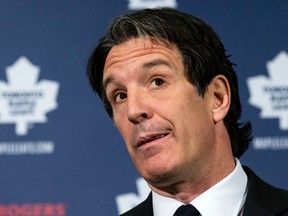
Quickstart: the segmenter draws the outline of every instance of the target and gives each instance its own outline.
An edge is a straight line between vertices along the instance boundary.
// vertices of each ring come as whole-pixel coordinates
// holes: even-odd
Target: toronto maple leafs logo
[[[285,51],[281,51],[272,61],[268,61],[266,65],[268,72],[269,77],[262,75],[248,78],[247,82],[250,93],[249,103],[252,105],[261,109],[260,116],[262,118],[279,118],[279,128],[282,130],[288,130],[288,55]]]
[[[128,9],[132,10],[136,10],[148,8],[165,7],[175,8],[177,7],[177,3],[176,0],[127,0],[129,1],[128,8]]]
[[[29,125],[36,123],[45,123],[47,120],[46,113],[51,111],[57,108],[57,104],[56,99],[59,87],[58,83],[54,81],[42,80],[37,83],[40,71],[40,67],[34,65],[25,57],[20,57],[13,65],[6,68],[7,83],[0,80],[0,124],[16,124],[15,134],[20,135],[26,135],[28,132]]]

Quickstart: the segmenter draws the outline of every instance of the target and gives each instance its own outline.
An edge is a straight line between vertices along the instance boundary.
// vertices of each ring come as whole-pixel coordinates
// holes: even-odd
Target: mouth
[[[137,142],[136,147],[138,148],[144,145],[153,141],[161,139],[165,137],[170,133],[168,132],[164,133],[162,133],[152,134],[144,136],[139,137],[137,140]]]

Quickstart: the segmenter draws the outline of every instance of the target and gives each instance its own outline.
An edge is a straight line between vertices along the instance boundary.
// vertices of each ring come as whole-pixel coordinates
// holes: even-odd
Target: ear
[[[212,94],[212,99],[213,97],[212,104],[212,114],[214,123],[216,123],[223,120],[229,111],[231,99],[231,95],[230,86],[228,81],[226,77],[222,75],[217,75],[217,76],[213,78],[209,85],[210,91]]]

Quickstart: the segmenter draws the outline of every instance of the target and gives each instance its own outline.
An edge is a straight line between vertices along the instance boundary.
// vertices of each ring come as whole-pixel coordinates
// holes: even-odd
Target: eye
[[[164,80],[160,78],[155,78],[152,82],[152,84],[156,86],[157,87],[162,86],[164,84]]]
[[[119,92],[115,94],[114,97],[114,102],[116,102],[117,103],[122,101],[126,99],[127,97],[126,93],[122,92]]]

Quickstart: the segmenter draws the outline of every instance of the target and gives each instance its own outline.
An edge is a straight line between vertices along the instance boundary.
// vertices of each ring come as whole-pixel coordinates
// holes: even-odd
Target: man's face
[[[212,104],[209,95],[205,94],[204,98],[199,95],[194,87],[185,77],[183,60],[177,48],[173,46],[169,48],[158,43],[154,43],[147,39],[132,39],[124,43],[113,47],[106,58],[103,81],[107,97],[113,109],[113,119],[125,142],[130,155],[141,175],[151,184],[164,185],[190,178],[199,173],[202,168],[209,165],[209,161],[213,154],[213,141],[215,137],[213,129],[214,125],[211,108]]]

